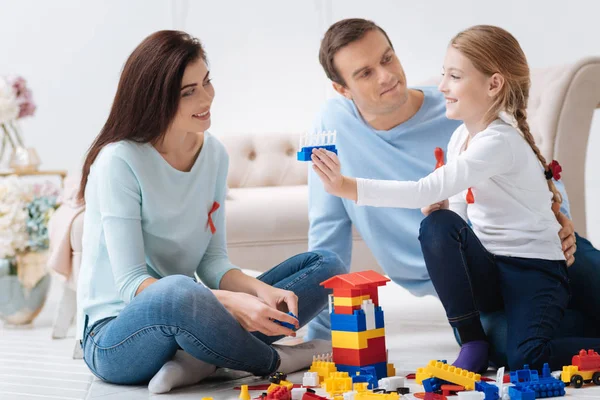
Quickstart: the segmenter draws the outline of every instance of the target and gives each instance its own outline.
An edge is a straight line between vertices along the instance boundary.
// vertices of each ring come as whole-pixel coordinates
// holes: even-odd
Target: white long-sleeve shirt
[[[465,126],[461,125],[453,134],[448,145],[447,164],[418,181],[404,181],[357,179],[357,204],[363,206],[420,208],[449,198],[450,208],[466,220],[470,220],[473,230],[487,250],[497,255],[554,260],[565,260],[558,234],[560,227],[551,209],[552,194],[548,187],[542,165],[518,129],[498,118],[484,130],[471,138],[466,150],[462,151],[469,134]],[[474,204],[466,204],[467,188],[472,188]]]

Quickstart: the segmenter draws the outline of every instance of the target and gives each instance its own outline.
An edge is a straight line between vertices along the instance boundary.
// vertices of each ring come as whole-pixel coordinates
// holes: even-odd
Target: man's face
[[[345,86],[334,83],[335,90],[346,97],[353,100],[360,112],[364,115],[375,116],[389,114],[398,110],[407,101],[408,93],[404,71],[394,51],[383,33],[378,30],[373,30],[366,33],[364,37],[340,49],[334,56],[334,65],[346,84]]]

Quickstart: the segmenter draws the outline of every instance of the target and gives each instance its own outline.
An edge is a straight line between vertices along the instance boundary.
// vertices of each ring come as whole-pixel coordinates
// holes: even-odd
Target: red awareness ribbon
[[[219,203],[215,201],[213,204],[211,209],[208,214],[208,220],[207,225],[210,226],[211,233],[214,235],[216,231],[216,228],[212,219],[211,213],[212,215],[220,206],[220,204]]]

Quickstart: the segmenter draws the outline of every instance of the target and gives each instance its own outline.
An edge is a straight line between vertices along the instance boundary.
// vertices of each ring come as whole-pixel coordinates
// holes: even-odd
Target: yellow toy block
[[[250,397],[248,385],[241,385],[240,396],[239,394],[239,399],[244,400],[251,400],[251,397]]]
[[[353,400],[399,400],[401,396],[397,393],[374,393],[370,391],[356,393]]]
[[[368,339],[376,338],[385,336],[385,328],[380,328],[378,329],[374,329],[358,332],[332,331],[332,345],[334,348],[353,349],[363,349],[368,347]]]
[[[331,396],[344,393],[352,390],[352,379],[347,372],[334,372],[330,373],[329,377],[325,379],[324,383],[322,384],[322,388]]]
[[[481,375],[446,364],[435,360],[431,360],[424,370],[435,377],[464,387],[466,391],[473,390],[475,389],[475,383],[481,381]]]
[[[417,368],[417,370],[415,376],[415,382],[418,384],[422,385],[423,380],[428,379],[433,377],[434,376],[429,373],[428,373],[424,367],[422,368]]]
[[[354,384],[354,388],[353,390],[360,393],[361,392],[366,392],[368,387],[368,382],[359,382]]]
[[[329,377],[331,373],[337,372],[337,367],[336,369],[335,363],[326,361],[313,361],[313,362],[308,372],[317,372],[319,376],[319,380],[322,381],[326,378]]]
[[[363,300],[367,300],[370,299],[370,295],[362,295],[364,296],[350,297],[334,297],[334,301],[333,299],[334,306],[357,306],[362,305],[363,301]]]
[[[388,363],[387,366],[387,376],[389,377],[394,376],[396,375],[396,371],[394,365],[392,363]]]
[[[211,397],[205,397],[200,400],[213,400],[213,398]]]

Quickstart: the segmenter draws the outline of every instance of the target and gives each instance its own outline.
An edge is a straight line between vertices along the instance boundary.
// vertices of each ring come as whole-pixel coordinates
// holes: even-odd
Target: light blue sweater
[[[445,153],[452,133],[462,122],[447,119],[445,115],[445,100],[443,95],[434,87],[420,87],[425,96],[422,106],[412,118],[388,131],[378,131],[364,121],[353,102],[340,96],[329,100],[319,114],[314,127],[315,131],[337,131],[337,148],[343,174],[354,177],[387,180],[417,181],[433,171],[436,164],[434,153],[435,147],[441,147]],[[365,207],[357,206],[353,201],[332,196],[325,192],[322,183],[309,166],[309,249],[327,249],[337,253],[349,269],[351,261],[352,245],[351,233],[353,225],[359,232],[379,264],[390,278],[416,295],[435,294],[426,268],[418,238],[419,228],[423,215],[419,209]],[[568,215],[568,200],[561,184],[556,184],[564,198],[562,211]]]
[[[226,181],[228,170],[228,156],[223,144],[206,132],[203,147],[190,172],[182,172],[170,166],[152,145],[123,141],[108,145],[101,151],[91,168],[85,193],[86,207],[84,222],[82,263],[78,283],[78,335],[82,336],[85,314],[89,317],[89,325],[103,318],[117,315],[133,299],[140,284],[146,279],[152,277],[159,279],[168,275],[179,274],[193,277],[195,273],[208,288],[218,288],[223,274],[235,268],[228,259],[225,230],[225,211]],[[214,201],[221,206],[210,215],[216,230],[212,233],[208,220]]]

